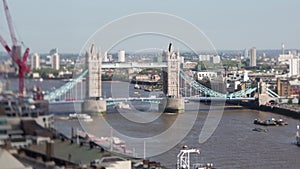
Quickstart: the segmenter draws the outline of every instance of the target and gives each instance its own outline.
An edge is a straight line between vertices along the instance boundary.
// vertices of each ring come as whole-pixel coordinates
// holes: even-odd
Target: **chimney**
[[[54,152],[54,142],[52,141],[48,142],[46,144],[46,160],[49,161],[50,161],[52,156],[53,156]]]

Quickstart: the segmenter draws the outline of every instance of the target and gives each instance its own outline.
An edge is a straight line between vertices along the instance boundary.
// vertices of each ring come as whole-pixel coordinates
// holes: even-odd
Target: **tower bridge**
[[[102,57],[100,51],[97,50],[94,44],[91,45],[90,50],[85,53],[85,65],[87,69],[85,70],[76,78],[46,95],[45,98],[54,104],[66,102],[66,95],[71,95],[71,93],[77,93],[73,96],[68,98],[75,98],[68,101],[76,100],[77,103],[82,103],[81,107],[83,112],[92,113],[105,112],[107,105],[115,104],[120,102],[131,101],[141,101],[155,103],[159,104],[159,108],[165,112],[180,112],[184,111],[184,101],[187,100],[195,101],[208,100],[220,100],[224,101],[229,100],[259,100],[259,104],[264,104],[268,101],[279,97],[277,94],[265,87],[264,82],[260,82],[257,87],[245,89],[234,93],[224,94],[213,90],[200,84],[191,77],[186,74],[180,67],[180,55],[178,51],[176,53],[173,49],[172,43],[170,43],[167,51],[163,51],[162,56],[162,63],[102,63]],[[101,88],[102,82],[101,76],[102,70],[107,68],[114,69],[148,68],[162,68],[163,88],[164,98],[145,98],[141,97],[131,98],[113,98],[107,99],[103,97]],[[195,92],[197,96],[187,96],[186,93],[182,92],[181,88],[184,80],[184,85]],[[84,77],[86,77],[86,85],[83,89],[82,85]],[[253,92],[259,91],[257,96],[253,98]],[[78,93],[82,93],[81,94],[81,99],[76,98]],[[79,92],[77,86],[80,82],[81,87]],[[65,100],[60,99],[64,95]],[[86,95],[83,99],[82,95]]]

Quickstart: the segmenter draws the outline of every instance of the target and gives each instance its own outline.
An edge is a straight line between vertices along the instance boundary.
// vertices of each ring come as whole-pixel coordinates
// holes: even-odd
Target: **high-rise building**
[[[245,59],[249,57],[248,54],[248,49],[245,49],[244,52],[244,57]]]
[[[126,51],[122,50],[118,52],[118,62],[125,62],[125,52]]]
[[[199,55],[199,61],[210,61],[210,55]]]
[[[290,59],[289,60],[289,76],[299,76],[300,72],[300,63],[299,58],[292,58]]]
[[[40,55],[39,55],[36,53],[34,53],[31,57],[31,69],[40,69]]]
[[[256,48],[254,47],[253,46],[250,50],[250,65],[251,67],[255,67],[256,65]]]
[[[281,46],[282,48],[282,53],[280,54],[284,55],[285,53],[285,46],[283,42]]]
[[[298,58],[297,53],[297,51],[288,51],[288,53],[286,54],[280,54],[277,60],[277,63],[280,65],[286,64],[287,66],[289,63],[290,59]]]
[[[221,59],[219,55],[215,55],[217,56],[211,56],[210,61],[211,62],[215,64],[216,64],[220,63]]]
[[[107,57],[107,52],[105,52],[103,58],[103,62],[109,62],[108,55]]]
[[[57,48],[53,49],[49,52],[49,53],[51,57],[51,68],[57,70],[61,69],[60,68],[60,56],[59,56]]]

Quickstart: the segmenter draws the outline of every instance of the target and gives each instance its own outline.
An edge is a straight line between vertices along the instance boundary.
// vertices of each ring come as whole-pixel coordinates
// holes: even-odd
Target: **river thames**
[[[130,104],[137,110],[119,110],[109,107],[106,115],[94,117],[93,122],[79,124],[78,121],[64,120],[55,120],[55,128],[69,136],[72,127],[79,128],[83,127],[87,131],[98,136],[110,136],[110,131],[104,127],[103,119],[114,129],[114,135],[119,136],[125,135],[139,139],[154,137],[173,127],[172,125],[178,118],[183,118],[176,130],[181,131],[187,126],[191,127],[183,138],[168,150],[158,155],[147,157],[148,159],[160,162],[166,167],[171,169],[176,167],[176,156],[183,145],[201,149],[201,153],[200,158],[193,156],[193,162],[212,162],[216,168],[258,168],[262,169],[279,168],[288,168],[295,169],[300,167],[300,147],[295,145],[296,126],[300,124],[299,120],[269,112],[265,112],[243,108],[225,108],[223,115],[215,131],[207,141],[201,144],[199,142],[199,136],[211,105],[209,105],[192,102],[186,104],[186,112],[179,114],[162,114],[156,111],[155,105],[134,103]],[[149,92],[133,89],[134,85],[122,82],[103,82],[102,88],[103,92],[107,97],[111,97],[112,92],[113,96],[128,95],[132,96],[137,92],[142,96],[149,96]],[[268,127],[264,127],[253,124],[253,120],[257,118],[263,119],[280,118],[288,122],[288,126]],[[56,88],[65,82],[56,80],[50,81],[44,80],[43,82],[35,81],[24,82],[28,87],[33,84],[39,84],[45,88]],[[158,152],[169,146],[164,140],[154,140],[151,144],[155,143],[154,148],[147,144],[146,147],[146,154],[153,152]],[[144,151],[142,145],[126,141],[127,147],[130,150],[134,149],[140,156]],[[266,128],[269,132],[262,132],[252,131],[255,127]],[[18,87],[12,79],[12,86]]]
[[[180,123],[181,125],[174,130],[182,131],[187,125],[192,128],[187,132],[185,137],[167,151],[152,157],[148,157],[148,159],[158,161],[168,168],[176,168],[176,156],[183,145],[187,145],[194,148],[201,148],[201,153],[200,158],[197,156],[192,156],[193,162],[199,161],[204,163],[211,162],[218,168],[259,168],[263,169],[276,168],[298,168],[300,165],[300,148],[295,145],[296,124],[300,124],[299,120],[294,119],[269,112],[265,112],[243,108],[225,108],[222,118],[215,131],[207,141],[201,144],[199,142],[199,135],[209,111],[209,109],[218,109],[218,106],[214,107],[200,103],[191,102],[186,104],[186,109],[184,113],[180,114],[162,114],[157,112],[155,105],[147,104],[130,103],[134,110],[120,110],[109,108],[106,115],[99,117],[94,117],[94,121],[90,123],[81,122],[81,126],[88,132],[98,136],[109,136],[110,131],[103,125],[106,121],[114,130],[115,135],[126,140],[128,150],[133,148],[141,155],[145,151],[150,153],[157,152],[169,146],[168,142],[154,137],[173,127],[173,123],[179,118],[183,119]],[[111,97],[109,93],[114,93],[113,96],[124,96],[139,92],[143,97],[150,94],[147,92],[133,89],[133,85],[129,85],[123,82],[115,82],[112,84],[109,82],[104,82],[102,87],[104,92]],[[288,126],[268,127],[263,127],[253,124],[253,120],[257,118],[264,119],[276,118],[281,118],[288,122]],[[70,133],[70,126],[79,127],[77,122],[56,121],[56,128],[68,134]],[[143,145],[139,145],[141,142],[129,141],[121,137],[125,135],[139,139],[146,138],[153,138],[151,145],[146,144],[146,150],[143,149]],[[269,132],[263,132],[251,131],[257,127],[266,128]],[[196,118],[194,124],[192,118]],[[69,124],[67,128],[65,124]],[[177,136],[176,133],[172,137]]]

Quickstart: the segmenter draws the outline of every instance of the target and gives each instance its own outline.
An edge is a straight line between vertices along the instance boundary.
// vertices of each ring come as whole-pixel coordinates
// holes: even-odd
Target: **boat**
[[[256,128],[252,129],[252,131],[263,132],[268,132],[268,130],[267,129],[259,128]]]
[[[78,113],[72,113],[74,114],[69,114],[69,119],[72,120],[76,119],[86,121],[84,122],[89,122],[93,121],[93,120],[90,115]]]
[[[141,89],[141,87],[137,84],[135,84],[134,89]]]
[[[254,120],[254,124],[262,125],[267,126],[282,126],[287,125],[289,124],[281,119],[276,120],[275,118],[272,118],[268,120],[264,120],[256,119]]]
[[[300,145],[300,137],[299,130],[300,126],[298,124],[297,126],[296,139],[296,143],[299,147]]]
[[[189,149],[187,145],[184,145],[177,156],[177,168],[175,169],[181,169],[185,168],[190,169],[188,168],[201,169],[215,169],[215,166],[214,168],[213,163],[201,164],[203,163],[193,163],[191,167],[190,164],[191,166],[190,158],[192,153],[195,154],[200,154],[200,149],[198,148],[193,148]]]

